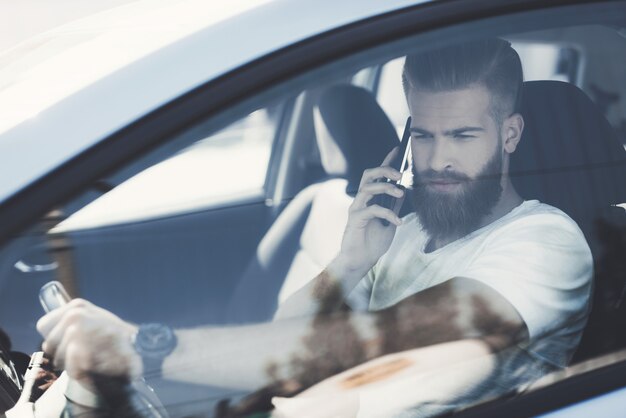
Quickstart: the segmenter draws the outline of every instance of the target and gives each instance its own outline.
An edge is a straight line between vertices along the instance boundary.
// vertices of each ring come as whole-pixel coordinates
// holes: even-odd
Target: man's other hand
[[[71,377],[89,385],[91,384],[90,373],[94,373],[111,376],[126,376],[132,378],[141,375],[141,359],[132,346],[132,337],[138,328],[122,320],[113,314],[82,299],[74,299],[66,305],[47,314],[40,319],[37,324],[37,329],[44,338],[43,349],[52,360],[56,368],[65,370]]]
[[[388,154],[379,167],[366,170],[362,177],[358,191],[353,202],[350,207],[348,221],[344,234],[340,253],[329,266],[330,273],[337,277],[343,277],[353,275],[364,276],[378,260],[389,248],[394,236],[396,227],[401,224],[401,220],[393,210],[374,204],[368,205],[374,196],[384,194],[400,199],[404,199],[404,191],[393,184],[385,181],[387,179],[398,181],[401,177],[401,173],[388,165],[400,150],[397,146]],[[380,220],[385,220],[390,223],[386,227]]]

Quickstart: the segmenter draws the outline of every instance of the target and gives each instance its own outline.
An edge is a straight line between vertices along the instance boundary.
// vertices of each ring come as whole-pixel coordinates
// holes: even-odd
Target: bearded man
[[[395,332],[395,351],[420,346],[420,339],[428,339],[439,333],[457,337],[472,328],[477,336],[486,336],[477,324],[494,323],[501,334],[510,334],[504,345],[513,344],[499,359],[499,365],[488,380],[488,386],[478,385],[464,394],[466,400],[517,388],[549,372],[567,366],[578,344],[588,315],[592,273],[592,256],[583,235],[575,222],[560,210],[537,201],[524,201],[517,193],[508,175],[510,157],[521,139],[524,122],[519,112],[523,78],[520,59],[509,43],[500,39],[488,39],[406,57],[403,84],[411,116],[411,146],[413,165],[413,189],[409,192],[415,212],[401,219],[391,210],[370,204],[373,197],[382,193],[402,199],[404,192],[384,179],[399,180],[401,175],[386,165],[391,156],[380,167],[366,171],[352,206],[340,253],[317,280],[318,291],[326,284],[339,283],[348,295],[345,301],[355,311],[393,311],[393,321],[405,321],[403,334],[391,320],[385,323]],[[291,316],[306,306],[305,300],[294,297],[279,310],[279,316]],[[409,297],[431,307],[420,310],[404,303]],[[380,223],[381,218],[399,227],[394,233]]]
[[[404,191],[383,179],[399,180],[402,174],[387,165],[398,149],[386,157],[381,166],[366,171],[352,203],[340,253],[321,274],[286,300],[271,323],[229,328],[209,327],[175,331],[163,326],[135,326],[85,301],[75,301],[41,319],[38,324],[46,352],[73,377],[89,385],[92,374],[151,376],[246,389],[269,388],[263,394],[295,394],[333,375],[383,356],[414,351],[418,357],[397,364],[428,368],[470,358],[478,353],[475,346],[459,342],[459,350],[419,351],[426,347],[451,341],[474,341],[499,354],[497,364],[485,375],[465,381],[453,399],[442,389],[441,405],[426,410],[418,395],[425,393],[428,385],[409,385],[402,408],[422,408],[416,413],[422,417],[490,395],[512,390],[550,371],[566,366],[577,345],[587,317],[592,273],[592,256],[578,225],[560,210],[536,201],[523,201],[508,177],[509,161],[522,136],[524,121],[518,111],[522,82],[520,58],[507,41],[488,39],[408,56],[402,78],[412,119],[411,142],[414,183],[412,191]],[[403,200],[405,192],[411,195],[415,211],[401,219],[392,210],[370,203],[376,195],[386,194]],[[441,375],[443,384],[455,384],[459,374],[428,374],[428,384]],[[391,415],[390,398],[378,399],[385,416]],[[383,393],[379,387],[360,402],[371,402]],[[354,387],[355,378],[348,376],[344,387]],[[146,339],[158,347],[137,346]],[[382,376],[377,372],[358,376]],[[318,409],[326,403],[315,402]]]

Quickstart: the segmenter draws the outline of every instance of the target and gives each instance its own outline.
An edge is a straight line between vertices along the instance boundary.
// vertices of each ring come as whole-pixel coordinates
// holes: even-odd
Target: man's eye
[[[476,138],[474,135],[462,134],[455,134],[454,137],[455,139],[462,140],[470,140]]]
[[[431,140],[433,138],[432,136],[420,135],[413,135],[413,138],[414,140],[423,142]]]

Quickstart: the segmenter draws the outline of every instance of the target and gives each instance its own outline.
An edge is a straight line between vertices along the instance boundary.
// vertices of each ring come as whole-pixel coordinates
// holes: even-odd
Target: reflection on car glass
[[[560,27],[486,38],[468,31],[465,41],[445,35],[430,43],[430,33],[325,66],[282,84],[248,92],[214,114],[184,125],[166,143],[106,177],[120,187],[70,204],[81,209],[52,229],[17,239],[1,254],[3,276],[0,310],[20,312],[26,320],[6,325],[17,345],[32,353],[40,344],[68,379],[94,390],[93,397],[111,416],[120,416],[110,400],[129,401],[135,381],[150,385],[149,409],[163,403],[170,416],[272,417],[333,416],[437,416],[498,399],[504,406],[529,390],[559,389],[555,382],[623,360],[626,281],[623,276],[626,227],[626,151],[617,128],[623,117],[619,51],[623,42],[612,25]],[[41,281],[57,279],[82,298],[42,317],[31,313]],[[403,154],[400,138],[407,118],[406,170],[400,174],[394,161]],[[19,322],[37,323],[37,331],[22,332]],[[26,294],[33,294],[31,304],[8,303]],[[55,260],[54,269],[34,268],[48,265],[40,260]],[[606,49],[589,49],[601,40]]]

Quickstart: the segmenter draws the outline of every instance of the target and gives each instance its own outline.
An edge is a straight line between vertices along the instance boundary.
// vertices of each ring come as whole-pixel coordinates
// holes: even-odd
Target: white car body
[[[240,0],[225,2],[208,2],[201,0],[163,1],[143,0],[71,23],[27,41],[0,56],[0,165],[6,174],[0,181],[0,203],[71,158],[142,116],[193,89],[249,62],[299,41],[349,23],[419,3],[414,0],[364,1],[290,1]],[[45,58],[33,63],[30,52],[32,48]]]

